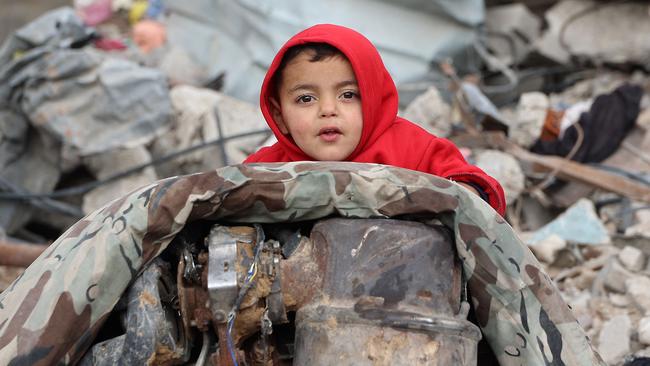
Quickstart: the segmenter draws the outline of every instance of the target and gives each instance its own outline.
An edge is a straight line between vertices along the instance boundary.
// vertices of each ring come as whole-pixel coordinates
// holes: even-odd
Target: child
[[[436,137],[413,123],[397,116],[398,102],[397,90],[376,49],[363,35],[351,29],[335,25],[324,24],[314,26],[295,35],[278,52],[267,73],[262,86],[260,100],[262,113],[278,140],[276,144],[261,149],[247,158],[245,163],[264,162],[284,162],[310,160],[323,161],[343,161],[385,164],[425,172],[453,180],[481,196],[502,216],[505,211],[505,198],[500,184],[478,168],[467,163],[455,145],[448,140]]]

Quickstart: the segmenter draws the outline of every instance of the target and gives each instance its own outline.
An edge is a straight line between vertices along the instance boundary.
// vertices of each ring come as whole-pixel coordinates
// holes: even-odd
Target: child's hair
[[[325,43],[304,43],[306,44],[297,45],[290,48],[286,51],[279,66],[273,76],[273,83],[275,91],[274,93],[276,97],[279,90],[283,72],[289,62],[290,62],[304,52],[312,51],[315,54],[308,60],[311,62],[316,62],[333,57],[342,57],[347,59],[341,51],[332,45]]]

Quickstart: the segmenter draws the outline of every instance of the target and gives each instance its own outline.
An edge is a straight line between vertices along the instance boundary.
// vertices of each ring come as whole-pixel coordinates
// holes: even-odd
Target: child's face
[[[343,57],[335,56],[314,62],[309,61],[312,55],[311,50],[300,54],[288,63],[283,71],[281,83],[278,92],[279,101],[272,101],[272,114],[282,133],[290,135],[301,150],[314,159],[320,161],[343,161],[354,151],[360,140],[363,124],[361,101],[356,78],[350,63]]]

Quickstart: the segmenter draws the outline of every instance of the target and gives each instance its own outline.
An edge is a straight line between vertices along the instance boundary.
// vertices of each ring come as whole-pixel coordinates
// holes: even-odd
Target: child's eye
[[[298,96],[297,102],[300,103],[308,103],[314,100],[314,99],[312,96],[308,95],[303,95],[299,97]]]
[[[343,99],[351,99],[357,97],[358,97],[358,93],[351,91],[346,91],[341,95]]]

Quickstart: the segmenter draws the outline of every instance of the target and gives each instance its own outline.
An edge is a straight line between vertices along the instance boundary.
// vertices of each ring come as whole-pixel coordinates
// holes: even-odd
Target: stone
[[[644,209],[638,209],[634,214],[635,224],[629,227],[625,231],[625,236],[642,236],[650,239],[650,210]],[[650,136],[650,134],[647,135]]]
[[[217,168],[226,165],[241,163],[250,153],[254,152],[262,141],[266,139],[270,131],[258,107],[212,90],[185,85],[172,87],[170,95],[175,116],[168,131],[156,139],[150,150],[154,158],[159,158],[173,152],[210,142],[214,142],[221,138],[230,138],[246,133],[258,131],[258,134],[230,139],[221,146],[217,144],[180,156],[175,159],[156,166],[156,170],[161,177],[193,173]]]
[[[623,294],[613,293],[609,294],[609,299],[612,304],[617,307],[626,307],[630,305],[630,301],[629,297]]]
[[[477,166],[501,183],[506,197],[506,204],[511,205],[518,198],[525,187],[525,176],[519,163],[512,155],[496,150],[486,150],[477,154],[475,164]]]
[[[617,260],[613,260],[603,271],[607,271],[605,273],[604,285],[609,289],[621,293],[626,293],[626,281],[634,276],[631,272],[627,271]]]
[[[650,278],[643,276],[635,276],[629,278],[625,280],[625,286],[627,294],[630,296],[634,304],[641,310],[646,314],[650,314]]]
[[[645,345],[650,345],[650,317],[643,317],[639,322],[638,328],[637,329],[638,337],[639,341]]]
[[[645,37],[650,31],[650,15],[647,8],[647,4],[643,2],[628,2],[615,6],[599,6],[600,2],[593,0],[563,0],[555,3],[545,14],[547,29],[537,43],[537,48],[541,54],[561,63],[570,63],[572,55],[590,59],[594,62],[605,63],[645,63],[650,52],[650,46]],[[619,41],[625,38],[625,42]],[[595,9],[599,11],[590,11]]]
[[[567,244],[566,240],[555,234],[551,234],[551,235],[544,239],[538,242],[534,245],[530,247],[533,252],[538,259],[546,263],[553,263],[557,257],[557,255],[562,249],[566,248]]]
[[[541,132],[550,104],[548,97],[544,93],[538,92],[530,92],[522,94],[519,100],[516,111],[516,117],[515,121],[510,121],[509,138],[522,147],[530,147],[538,138]]]
[[[583,198],[560,215],[555,219],[535,232],[535,233],[529,240],[528,244],[534,244],[544,239],[552,234],[556,234],[568,241],[575,243],[597,245],[610,243],[611,239],[607,230],[597,215],[593,202],[585,198]]]
[[[517,63],[523,60],[528,54],[532,48],[532,44],[541,34],[542,21],[523,4],[519,3],[488,7],[486,14],[485,24],[487,31],[487,45],[503,63],[510,64]]]
[[[445,137],[449,136],[452,130],[452,125],[451,108],[442,98],[437,88],[431,87],[415,98],[406,108],[403,114],[404,118],[417,124],[429,132],[440,137]]]
[[[639,249],[635,247],[629,246],[625,246],[621,252],[619,252],[618,257],[619,261],[630,271],[639,271],[644,268],[645,260],[645,256],[643,252]]]
[[[626,315],[619,315],[612,318],[606,322],[600,332],[598,339],[598,350],[604,361],[608,364],[614,364],[622,360],[624,356],[628,355],[630,352],[630,338],[632,327],[631,319]]]

